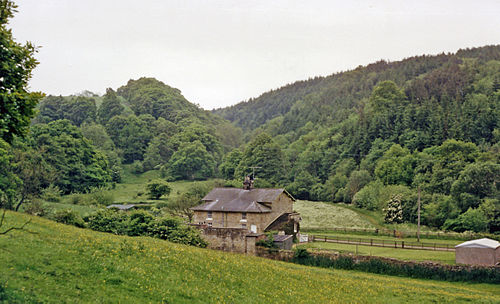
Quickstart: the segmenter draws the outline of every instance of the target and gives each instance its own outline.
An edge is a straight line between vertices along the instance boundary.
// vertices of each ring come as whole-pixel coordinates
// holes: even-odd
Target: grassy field
[[[318,242],[314,242],[298,246],[301,247],[315,249],[323,249],[335,251],[341,253],[349,253],[361,255],[386,257],[409,261],[429,261],[450,264],[455,264],[455,252],[424,250],[399,249],[369,246],[332,243]]]
[[[313,230],[308,230],[306,233],[314,235],[334,237],[339,237],[343,239],[347,238],[355,240],[365,240],[369,241],[370,239],[382,241],[382,240],[390,242],[395,241],[399,242],[403,241],[406,243],[417,243],[417,239],[413,237],[400,237],[402,238],[385,236],[369,235],[352,234],[346,233],[341,233],[333,231]],[[443,245],[454,246],[464,242],[460,240],[438,239],[429,239],[421,238],[421,243]]]
[[[370,222],[356,212],[344,207],[344,204],[337,204],[297,200],[294,205],[294,209],[301,214],[302,219],[301,224],[301,228],[305,229],[316,228],[333,228],[337,227],[361,228],[375,228]]]
[[[130,238],[62,225],[36,216],[26,228],[31,232],[19,231],[0,237],[0,298],[9,303],[241,303],[395,303],[418,302],[424,303],[439,302],[459,303],[468,302],[499,303],[500,287],[495,285],[441,282],[394,277],[356,272],[315,268],[246,256],[185,246],[145,237]],[[8,212],[6,225],[19,225],[28,219],[27,215]]]
[[[195,183],[211,185],[215,184],[216,180],[198,181],[177,181],[167,183],[171,186],[172,190],[169,196],[160,198],[159,200],[152,200],[147,197],[145,188],[147,183],[152,180],[160,178],[159,171],[155,170],[149,171],[142,174],[132,174],[128,165],[125,169],[121,183],[117,184],[114,189],[104,189],[99,191],[111,198],[112,200],[109,204],[113,203],[118,204],[148,204],[167,203],[181,193],[185,192]],[[105,205],[97,206],[92,203],[92,193],[84,194],[79,193],[62,196],[59,202],[54,202],[42,201],[43,205],[54,211],[62,209],[70,209],[76,212],[81,216],[87,215],[98,208],[106,207]]]

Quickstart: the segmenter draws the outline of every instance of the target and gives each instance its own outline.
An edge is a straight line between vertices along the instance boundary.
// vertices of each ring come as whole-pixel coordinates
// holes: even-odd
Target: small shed
[[[292,249],[293,239],[293,235],[274,235],[273,238],[274,243],[277,247],[278,248],[284,250],[290,250]]]
[[[136,205],[132,204],[122,205],[124,204],[113,204],[106,207],[109,209],[117,209],[122,211],[126,211],[131,209],[135,209],[136,207]]]
[[[500,242],[491,239],[485,238],[474,240],[465,242],[455,246],[456,263],[459,264],[482,265],[497,265],[500,261]]]

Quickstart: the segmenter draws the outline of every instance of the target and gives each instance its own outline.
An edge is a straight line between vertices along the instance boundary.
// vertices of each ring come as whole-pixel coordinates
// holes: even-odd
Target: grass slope
[[[0,236],[0,298],[7,302],[78,303],[288,303],[392,303],[415,302],[481,302],[490,303],[499,302],[500,288],[494,285],[440,282],[393,277],[355,272],[312,268],[298,265],[174,244],[165,241],[143,237],[131,238],[96,232],[63,225],[41,218],[33,218],[28,228],[32,233],[22,231]],[[9,212],[7,216],[7,225],[19,225],[28,219],[27,215]]]
[[[372,224],[361,215],[349,209],[344,207],[344,204],[337,204],[299,200],[298,200],[294,204],[294,209],[301,214],[302,219],[301,224],[301,228],[305,229],[322,228],[375,228]]]

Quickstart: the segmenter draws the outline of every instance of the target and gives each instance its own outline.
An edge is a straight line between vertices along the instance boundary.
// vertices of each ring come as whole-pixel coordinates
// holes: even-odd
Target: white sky
[[[30,41],[41,47],[36,57],[40,62],[30,83],[30,89],[56,95],[67,95],[87,90],[102,94],[108,86],[115,89],[129,81],[144,76],[156,78],[171,86],[178,88],[189,101],[199,104],[206,109],[228,106],[286,84],[316,76],[324,76],[383,59],[394,61],[416,55],[454,52],[460,48],[480,46],[500,43],[500,0],[450,1],[429,0],[425,1],[386,0],[364,1],[264,0],[260,1],[118,0],[16,0],[20,10],[9,23],[18,42]]]

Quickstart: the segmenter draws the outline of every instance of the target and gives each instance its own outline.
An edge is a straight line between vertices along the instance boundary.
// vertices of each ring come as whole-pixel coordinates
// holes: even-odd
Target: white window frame
[[[213,220],[213,215],[212,211],[207,211],[207,216],[206,220]]]

